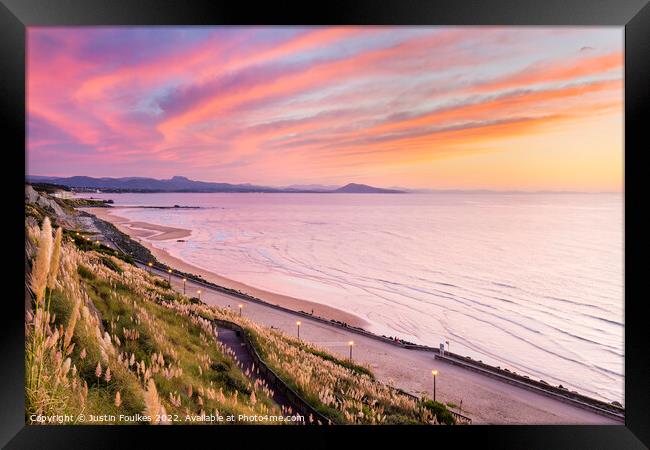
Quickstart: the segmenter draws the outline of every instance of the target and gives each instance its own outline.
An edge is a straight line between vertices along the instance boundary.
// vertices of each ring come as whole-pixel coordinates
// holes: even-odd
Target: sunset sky
[[[27,75],[28,137],[28,175],[144,176],[165,179],[177,174],[198,180],[272,185],[365,183],[382,187],[602,191],[622,191],[623,181],[623,28],[399,27],[96,27],[67,28],[32,27],[28,29]]]

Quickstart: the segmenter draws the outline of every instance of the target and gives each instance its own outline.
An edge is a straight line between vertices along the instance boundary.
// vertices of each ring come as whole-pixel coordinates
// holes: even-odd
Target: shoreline
[[[311,325],[304,329],[305,337],[332,352],[343,356],[347,355],[347,346],[341,351],[341,342],[345,343],[353,336],[355,343],[364,347],[364,352],[356,357],[369,366],[382,381],[390,384],[399,379],[398,387],[408,393],[425,394],[429,391],[429,385],[413,374],[430,370],[432,360],[446,374],[441,395],[457,403],[459,398],[466,400],[462,412],[470,415],[474,423],[515,424],[614,424],[623,420],[596,411],[592,408],[611,410],[608,402],[578,394],[586,403],[569,398],[558,398],[556,394],[543,391],[556,391],[555,386],[548,385],[531,388],[513,380],[514,374],[483,364],[492,374],[481,368],[464,367],[468,361],[473,365],[479,365],[476,361],[454,354],[451,361],[436,354],[436,349],[413,345],[402,345],[366,330],[348,320],[337,320],[351,324],[349,328],[334,322],[329,322],[331,315],[324,313],[311,315],[299,307],[312,302],[288,298],[299,303],[292,305],[269,302],[269,297],[278,295],[262,291],[261,295],[253,295],[257,299],[244,299],[247,315],[260,324],[282,329],[289,334],[293,331],[296,319],[311,320]],[[179,271],[202,276],[197,280],[188,276],[188,287],[192,289],[203,288],[200,282],[208,282],[225,288],[239,290],[241,284],[196,267],[155,248],[148,242],[133,236],[135,232],[151,235],[151,227],[162,233],[158,225],[137,223],[137,227],[131,228],[129,219],[112,214],[112,209],[99,208],[99,214],[95,214],[94,208],[84,208],[87,212],[111,224],[153,254],[162,264]],[[237,295],[207,286],[201,298],[205,304],[223,307],[237,307]],[[185,290],[179,279],[173,280],[177,291]],[[520,380],[527,384],[539,384],[533,380]],[[190,230],[163,228],[168,232]],[[333,313],[345,313],[329,307]],[[573,396],[565,391],[558,394]],[[242,290],[241,294],[247,295],[251,294]]]
[[[256,297],[270,304],[309,314],[312,310],[312,315],[345,323],[352,326],[364,329],[370,325],[368,321],[351,313],[326,305],[303,299],[275,293],[224,277],[216,273],[196,266],[172,255],[164,249],[160,249],[151,244],[148,240],[161,240],[182,239],[191,235],[191,230],[164,226],[138,221],[134,222],[127,218],[117,215],[119,208],[78,208],[84,211],[112,224],[122,232],[149,250],[154,257],[164,264],[184,272],[199,275],[206,281]]]

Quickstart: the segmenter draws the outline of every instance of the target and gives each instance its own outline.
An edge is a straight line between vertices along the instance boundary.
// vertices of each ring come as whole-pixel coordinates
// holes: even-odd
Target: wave
[[[610,324],[615,325],[620,327],[624,327],[624,324],[620,322],[603,318],[602,317],[594,316],[589,314],[583,313],[582,315]]]

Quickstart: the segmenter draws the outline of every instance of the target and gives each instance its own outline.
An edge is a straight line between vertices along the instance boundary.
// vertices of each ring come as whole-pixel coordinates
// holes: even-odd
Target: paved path
[[[222,327],[218,327],[218,341],[233,351],[238,360],[242,365],[242,371],[250,370],[250,378],[253,383],[258,378],[264,381],[273,392],[272,398],[277,404],[286,408],[294,407],[285,395],[278,389],[271,385],[270,380],[267,380],[264,376],[260,375],[253,371],[253,358],[243,340],[234,330]]]
[[[436,400],[462,405],[462,413],[472,418],[474,424],[603,424],[622,425],[619,421],[553,398],[485,376],[440,360],[436,360],[431,352],[404,348],[306,317],[235,297],[188,280],[186,284],[186,291],[189,296],[201,289],[201,299],[204,303],[238,311],[238,305],[243,304],[242,313],[262,325],[278,328],[289,334],[297,334],[296,321],[301,320],[300,337],[342,357],[350,357],[347,343],[354,340],[353,359],[369,365],[378,379],[386,383],[393,382],[395,386],[415,395],[432,397],[433,383],[431,372],[433,368],[438,370],[436,382]],[[183,284],[180,278],[172,276],[172,287],[179,292],[183,293]],[[166,279],[166,274],[160,274]]]

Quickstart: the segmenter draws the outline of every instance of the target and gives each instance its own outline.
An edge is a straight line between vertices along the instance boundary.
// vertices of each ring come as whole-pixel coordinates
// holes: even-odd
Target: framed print
[[[648,5],[642,1],[545,3],[521,2],[332,2],[308,10],[304,4],[282,2],[256,7],[225,2],[5,2],[2,7],[2,116],[7,142],[7,218],[10,249],[24,258],[24,302],[6,296],[2,438],[7,448],[112,447],[167,438],[173,434],[257,445],[280,442],[316,447],[359,439],[363,445],[407,440],[500,448],[645,448],[648,444],[648,371],[640,261],[641,164],[636,161],[648,144],[642,117],[648,110]],[[18,291],[17,272],[5,285]]]

